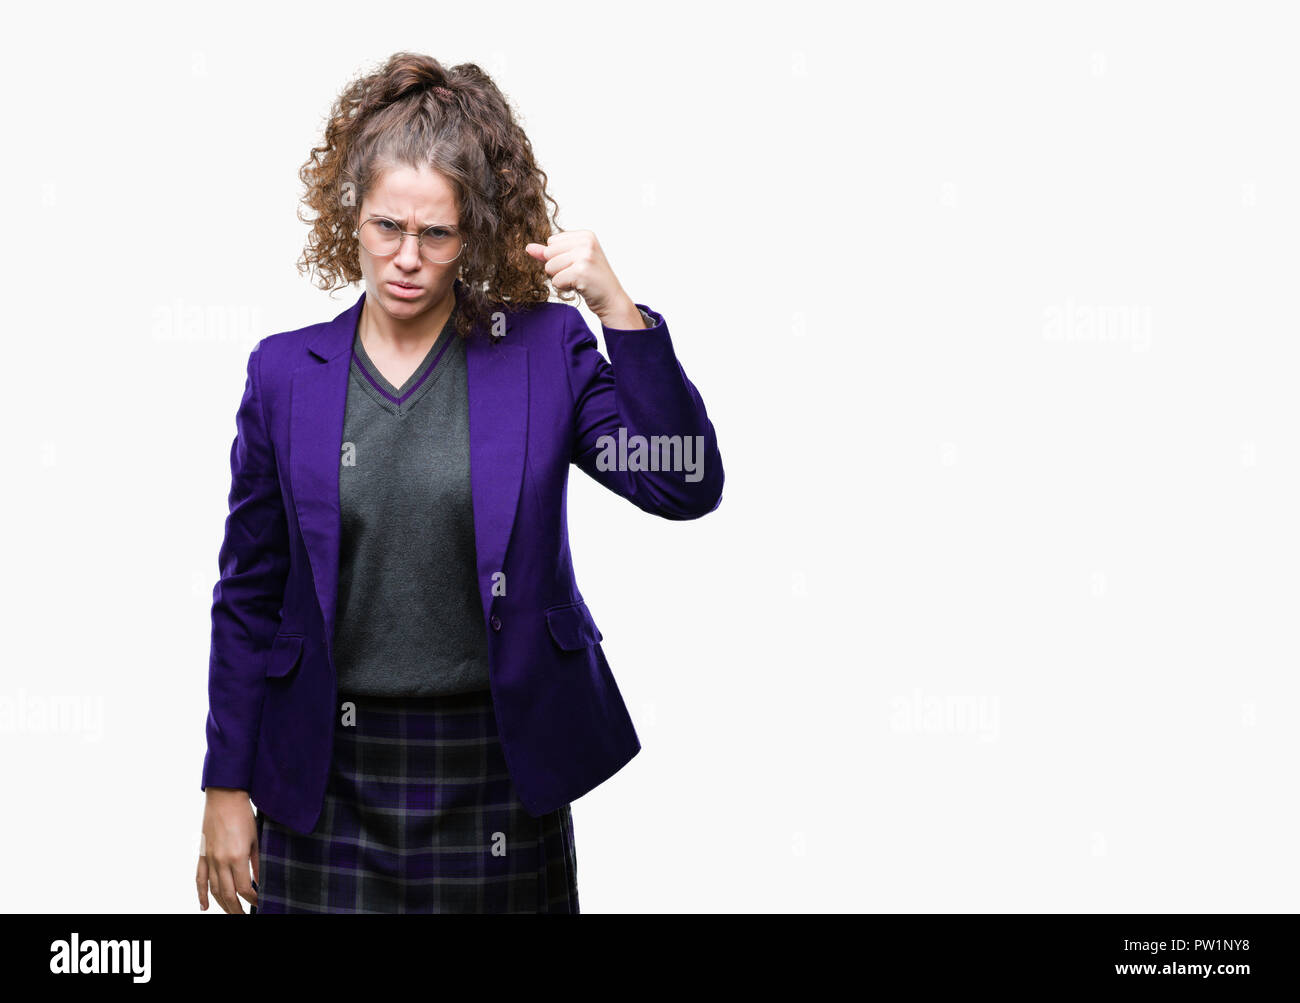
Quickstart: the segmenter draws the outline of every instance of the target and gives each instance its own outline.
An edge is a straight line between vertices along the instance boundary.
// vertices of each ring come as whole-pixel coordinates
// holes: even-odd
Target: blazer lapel
[[[310,337],[307,347],[314,358],[292,373],[289,461],[291,483],[299,527],[308,554],[315,590],[325,625],[327,650],[332,660],[337,590],[340,531],[339,472],[352,343],[365,298],[364,291],[355,304],[321,327]]]
[[[365,300],[364,291],[353,306],[319,328],[309,339],[307,348],[314,358],[293,372],[291,382],[289,468],[295,507],[326,632],[327,652],[333,657],[341,527],[339,472],[352,343]],[[479,586],[486,620],[490,615],[493,574],[503,571],[505,555],[512,532],[523,475],[527,428],[527,347],[508,338],[492,341],[480,325],[473,332],[466,347],[472,500]]]
[[[522,484],[527,437],[528,405],[527,346],[507,336],[491,340],[481,328],[475,330],[466,348],[471,478],[478,579],[485,621],[490,620],[494,576],[504,572],[505,557],[515,521],[517,504]]]

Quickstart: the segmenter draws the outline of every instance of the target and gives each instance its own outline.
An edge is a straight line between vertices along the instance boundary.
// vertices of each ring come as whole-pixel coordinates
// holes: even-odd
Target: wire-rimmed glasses
[[[402,230],[396,222],[386,217],[370,216],[352,233],[371,254],[382,257],[396,253],[404,236],[416,237],[419,249],[424,258],[434,264],[445,264],[456,260],[463,250],[465,241],[457,228],[448,224],[435,224],[418,233],[410,233]]]

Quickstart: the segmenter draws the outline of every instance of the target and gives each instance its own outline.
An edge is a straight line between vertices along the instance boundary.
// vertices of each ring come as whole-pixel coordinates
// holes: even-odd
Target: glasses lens
[[[364,222],[359,231],[359,241],[370,253],[381,256],[391,254],[397,250],[401,237],[400,229],[391,221],[383,218],[376,218]]]
[[[444,226],[434,226],[425,230],[422,235],[421,246],[424,257],[432,263],[447,263],[454,260],[459,256],[462,245],[462,239],[458,231]]]
[[[459,257],[463,243],[460,233],[452,228],[440,225],[430,227],[423,232],[420,243],[423,256],[433,264],[449,263]],[[361,227],[358,234],[361,244],[372,254],[379,256],[391,255],[397,251],[403,236],[401,229],[396,223],[385,218],[377,217],[366,221]]]

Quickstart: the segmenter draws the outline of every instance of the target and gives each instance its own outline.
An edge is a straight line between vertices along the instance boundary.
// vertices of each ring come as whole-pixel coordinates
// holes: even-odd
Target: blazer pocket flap
[[[549,629],[556,643],[564,650],[578,650],[600,642],[603,638],[592,617],[584,601],[583,603],[547,610],[546,617]]]
[[[274,640],[268,658],[266,666],[266,677],[283,677],[291,673],[297,666],[300,658],[303,639],[302,635],[277,635]]]

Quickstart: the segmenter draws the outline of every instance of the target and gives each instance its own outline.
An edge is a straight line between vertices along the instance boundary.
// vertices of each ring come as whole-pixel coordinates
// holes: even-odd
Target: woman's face
[[[414,237],[404,237],[399,248],[393,253],[383,256],[373,254],[362,244],[357,251],[365,284],[367,304],[382,308],[396,320],[410,321],[441,303],[451,291],[464,255],[448,263],[435,265],[421,253]],[[420,233],[432,225],[459,226],[459,218],[453,191],[443,176],[425,166],[419,170],[401,165],[388,170],[362,200],[358,226],[371,216],[382,216],[392,220],[408,233]],[[401,292],[393,283],[416,287]]]

